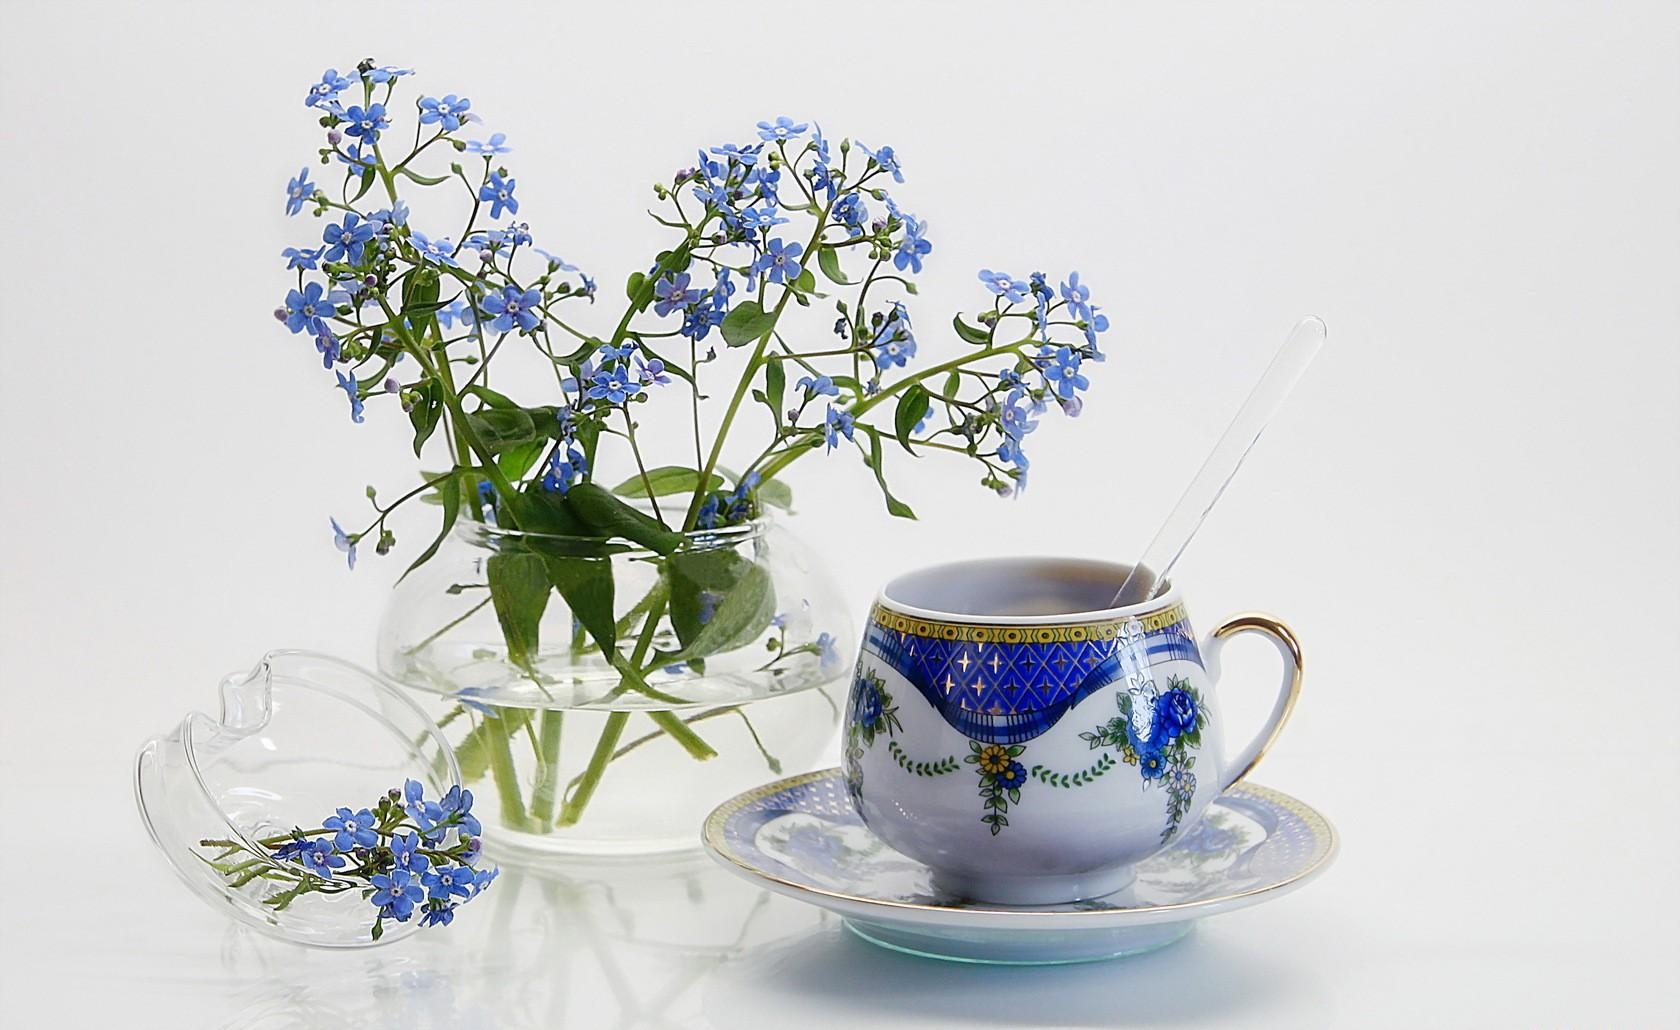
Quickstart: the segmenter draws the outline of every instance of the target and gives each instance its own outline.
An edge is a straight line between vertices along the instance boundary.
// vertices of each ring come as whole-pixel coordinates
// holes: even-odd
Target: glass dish
[[[172,732],[150,739],[136,756],[135,787],[140,814],[159,849],[188,888],[224,913],[266,934],[300,944],[339,948],[394,941],[418,931],[422,920],[385,921],[378,939],[371,934],[377,910],[356,890],[302,893],[282,905],[275,902],[277,879],[296,876],[297,865],[265,857],[296,828],[317,828],[342,805],[366,806],[416,780],[429,798],[440,798],[461,779],[455,758],[432,720],[401,690],[362,668],[326,655],[300,651],[273,651],[248,672],[230,675],[220,683],[220,717],[192,711]],[[227,875],[229,861],[244,863],[252,876]],[[235,848],[233,859],[214,865],[220,855]]]

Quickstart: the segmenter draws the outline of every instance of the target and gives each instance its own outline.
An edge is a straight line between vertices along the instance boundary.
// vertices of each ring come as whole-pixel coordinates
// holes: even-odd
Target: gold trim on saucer
[[[1145,632],[1152,632],[1185,620],[1187,611],[1180,602],[1166,609],[1137,616],[1099,621],[1040,625],[1009,625],[966,623],[942,620],[926,620],[901,614],[878,604],[871,611],[871,620],[882,627],[913,636],[964,642],[1009,644],[1075,642],[1118,639],[1122,627],[1135,619]]]
[[[775,781],[736,796],[714,809],[703,825],[702,842],[712,853],[758,879],[774,883],[798,892],[817,895],[855,904],[886,909],[980,914],[990,917],[1038,918],[1052,913],[1059,918],[1093,921],[1111,918],[1126,911],[1147,912],[1206,909],[1283,890],[1319,873],[1339,849],[1339,841],[1335,829],[1321,813],[1289,795],[1251,783],[1238,783],[1226,793],[1254,795],[1300,818],[1313,836],[1314,852],[1302,868],[1285,880],[1245,891],[1192,901],[1143,906],[1135,910],[1113,909],[1080,909],[1049,913],[1042,908],[1024,909],[943,906],[865,897],[821,888],[776,876],[732,851],[724,841],[724,828],[729,818],[750,804],[786,790],[823,779],[844,776],[839,768],[829,768]]]

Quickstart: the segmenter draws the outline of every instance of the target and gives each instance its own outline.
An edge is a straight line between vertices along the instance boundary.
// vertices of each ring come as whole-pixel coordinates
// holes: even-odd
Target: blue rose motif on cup
[[[1169,737],[1176,737],[1187,731],[1193,731],[1197,725],[1199,709],[1193,696],[1188,690],[1181,688],[1174,688],[1163,694],[1156,704],[1156,721]]]
[[[1192,771],[1208,717],[1206,709],[1190,681],[1174,676],[1165,691],[1158,692],[1152,681],[1145,681],[1136,695],[1124,689],[1115,695],[1120,714],[1093,730],[1079,734],[1092,749],[1111,748],[1119,752],[1124,763],[1136,766],[1145,786],[1165,788],[1167,796],[1167,822],[1160,838],[1165,841],[1177,832],[1181,820],[1190,807],[1198,781]]]

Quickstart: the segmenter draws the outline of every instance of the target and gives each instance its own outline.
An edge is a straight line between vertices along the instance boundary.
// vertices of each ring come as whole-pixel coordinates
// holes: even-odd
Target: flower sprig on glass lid
[[[203,859],[237,888],[260,882],[278,887],[261,901],[281,912],[305,894],[335,895],[356,892],[373,908],[371,938],[380,940],[387,920],[405,923],[417,916],[423,926],[449,925],[459,906],[481,894],[496,878],[500,870],[477,868],[482,848],[480,822],[472,812],[472,793],[456,785],[435,801],[426,799],[423,784],[409,779],[402,789],[391,789],[368,808],[340,807],[312,829],[295,828],[289,833],[261,839],[256,849],[243,840],[207,839],[198,843],[211,853]]]

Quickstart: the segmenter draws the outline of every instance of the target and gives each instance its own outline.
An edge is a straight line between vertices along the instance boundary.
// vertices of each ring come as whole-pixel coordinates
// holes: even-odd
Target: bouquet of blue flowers
[[[1005,496],[1027,485],[1026,440],[1050,408],[1077,416],[1107,321],[1076,272],[1063,279],[981,270],[986,307],[951,319],[955,349],[927,358],[909,307],[932,246],[924,219],[903,209],[891,191],[906,178],[894,147],[828,137],[818,125],[782,117],[758,123],[754,139],[701,150],[694,164],[653,185],[656,221],[671,232],[671,245],[625,281],[617,318],[594,325],[581,316],[606,297],[594,279],[541,245],[525,220],[505,134],[480,132],[473,102],[458,94],[396,99],[409,70],[363,62],[345,75],[329,69],[304,99],[324,134],[319,162],[338,171],[329,184],[312,181],[307,166],[287,187],[286,212],[320,218],[319,241],[284,251],[296,281],[275,315],[291,333],[310,342],[357,424],[387,404],[411,423],[416,457],[436,438],[449,463],[388,504],[370,487],[371,514],[364,525],[331,525],[351,568],[367,541],[382,555],[396,547],[390,513],[418,496],[439,506],[440,532],[408,565],[424,565],[460,521],[489,524],[518,537],[485,563],[483,586],[501,628],[507,663],[541,686],[539,620],[552,601],[572,614],[572,649],[589,649],[614,671],[617,692],[682,701],[653,681],[743,647],[776,646],[778,608],[751,559],[695,557],[695,537],[725,531],[792,502],[784,474],[802,457],[851,455],[867,468],[893,516],[915,517],[888,486],[882,453],[893,444],[913,454],[951,454],[977,463],[981,485]],[[552,374],[537,396],[516,398],[490,371],[507,348],[531,348]],[[669,461],[646,452],[637,429],[660,410],[691,425],[692,451]],[[628,554],[655,570],[654,582],[634,604],[615,603],[615,556]],[[442,228],[410,193],[454,191],[465,223]],[[654,724],[699,758],[711,752],[690,721],[656,710]],[[561,821],[575,820],[600,773],[594,766],[569,790]],[[623,724],[609,726],[596,753],[610,757]],[[703,417],[702,401],[715,389],[723,405],[712,420]],[[813,658],[833,641],[782,649]],[[737,469],[723,465],[726,446],[748,457]],[[488,736],[516,734],[521,724],[505,718]]]

